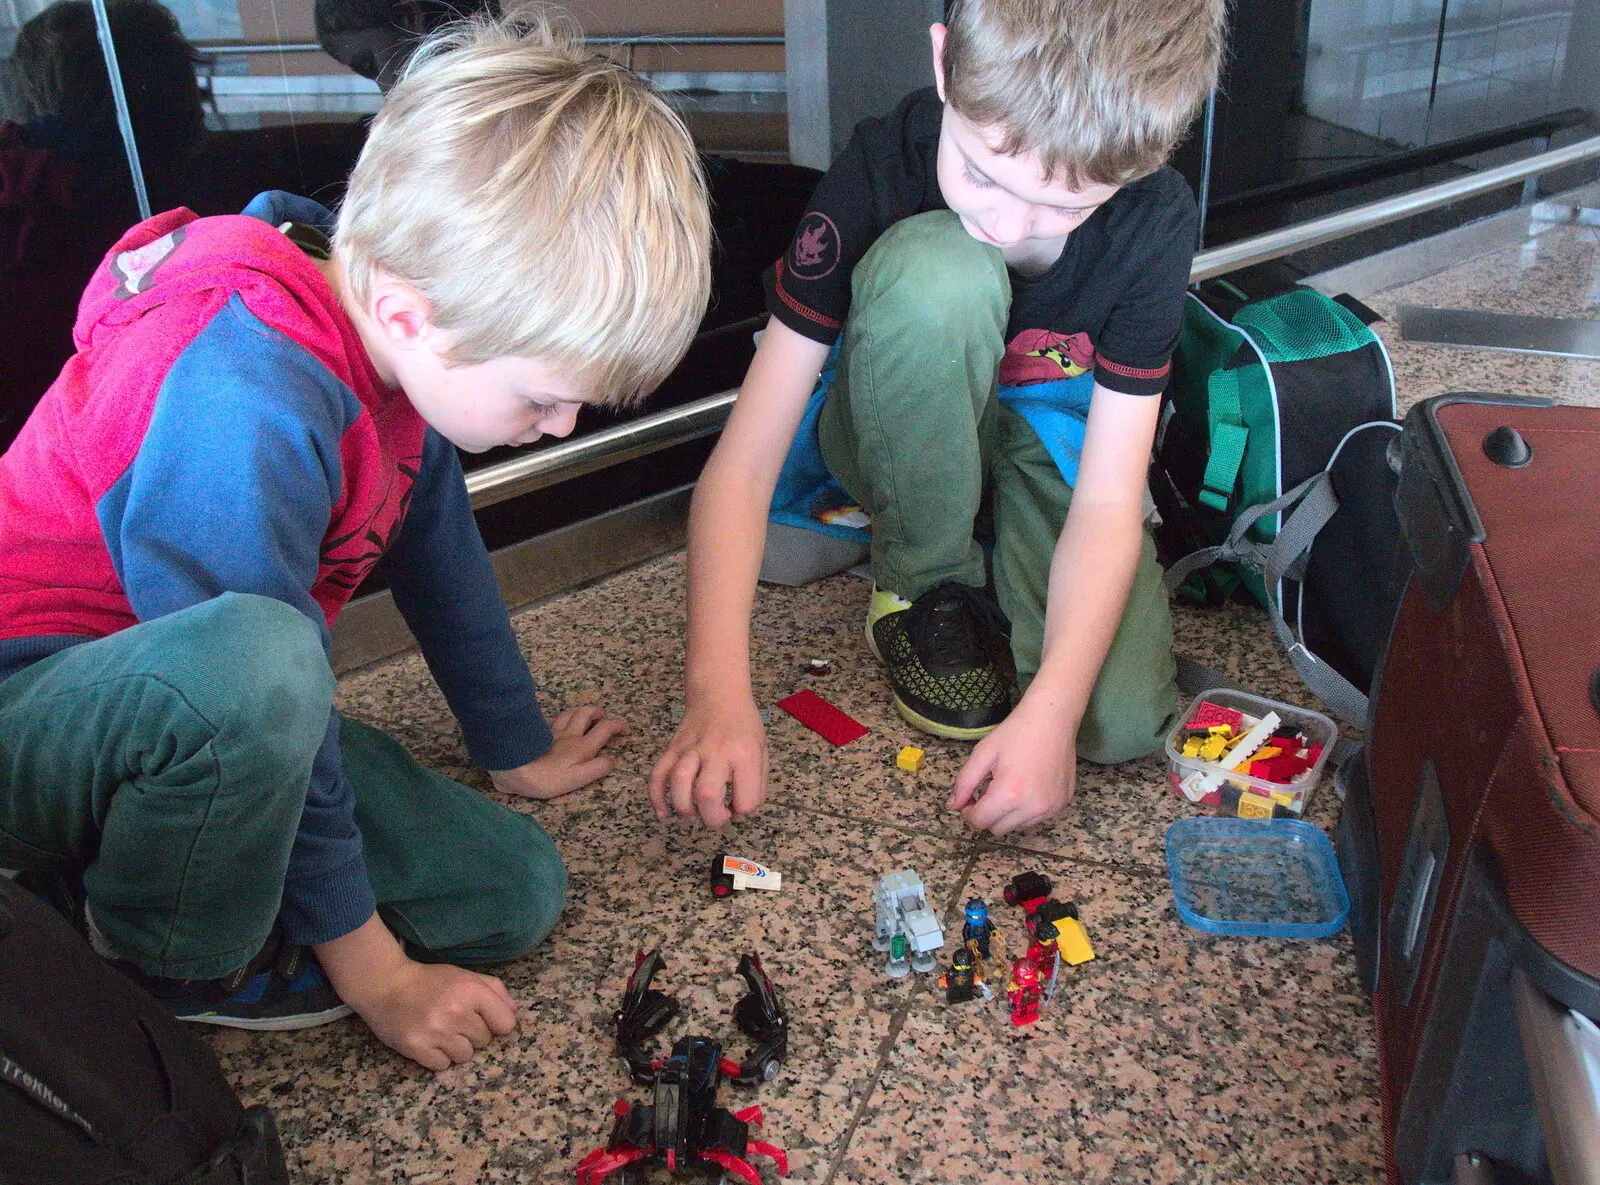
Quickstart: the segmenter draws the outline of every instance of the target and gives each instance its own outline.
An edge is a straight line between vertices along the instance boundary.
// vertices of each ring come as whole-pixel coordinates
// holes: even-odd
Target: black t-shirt
[[[1185,180],[1168,166],[1119,190],[1068,236],[1061,258],[1044,273],[1028,277],[1011,269],[1013,296],[1000,381],[1020,386],[1070,377],[1093,368],[1096,383],[1123,393],[1154,396],[1164,389],[1179,331],[1197,231],[1197,206]],[[820,343],[831,344],[842,330],[851,299],[850,273],[878,236],[898,220],[946,207],[935,170],[943,107],[934,89],[914,92],[886,117],[864,121],[817,187],[788,251],[764,276],[771,314],[795,331]]]

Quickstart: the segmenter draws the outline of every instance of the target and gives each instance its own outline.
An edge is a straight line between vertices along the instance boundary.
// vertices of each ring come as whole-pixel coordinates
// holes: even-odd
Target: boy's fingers
[[[735,760],[731,770],[733,786],[732,797],[732,812],[735,817],[745,816],[757,809],[764,800],[766,781],[766,758],[764,750],[756,759]]]
[[[716,760],[702,765],[695,782],[694,796],[698,815],[703,822],[714,829],[724,826],[731,818],[726,805],[727,789],[732,771],[725,761]]]
[[[506,1035],[516,1028],[516,1006],[498,980],[491,980],[492,986],[489,996],[479,1007],[478,1012],[493,1033],[498,1036]]]
[[[420,1046],[414,1049],[401,1051],[430,1071],[438,1072],[446,1070],[453,1064],[450,1056],[441,1049],[430,1046],[424,1047]]]
[[[679,815],[694,816],[694,789],[695,779],[700,767],[700,759],[697,754],[689,753],[680,757],[671,772],[668,782],[671,806]]]
[[[574,765],[570,771],[571,789],[578,789],[611,774],[616,769],[616,758],[609,754],[602,754],[591,759]]]
[[[458,1035],[466,1037],[475,1050],[485,1048],[493,1038],[486,1018],[482,1013],[482,1005],[475,1005],[473,1009],[463,1015],[457,1025]]]
[[[667,805],[667,779],[677,759],[676,753],[670,748],[654,764],[650,775],[648,792],[652,807],[658,819],[665,820],[669,813]]]
[[[982,754],[975,750],[959,772],[947,803],[948,809],[961,810],[965,808],[972,802],[977,791],[990,772],[990,765],[986,754]]]
[[[605,710],[595,705],[582,705],[567,709],[558,715],[557,720],[558,725],[563,725],[573,733],[583,733],[597,721],[605,717]]]
[[[612,717],[603,719],[581,737],[582,749],[590,758],[599,753],[602,748],[613,739],[628,732],[628,727],[625,721],[619,718]]]
[[[449,1064],[461,1064],[471,1060],[475,1052],[472,1044],[468,1038],[457,1033],[444,1036],[439,1042],[439,1047],[448,1059],[448,1064],[438,1068],[445,1069],[449,1068]]]

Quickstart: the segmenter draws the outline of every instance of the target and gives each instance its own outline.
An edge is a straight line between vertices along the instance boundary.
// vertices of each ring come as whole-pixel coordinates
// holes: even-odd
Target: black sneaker
[[[223,978],[211,980],[173,980],[150,976],[124,962],[115,964],[180,1020],[259,1031],[287,1031],[320,1026],[352,1014],[353,1009],[338,998],[309,947],[287,945],[275,929],[263,951],[245,967]]]
[[[1003,616],[982,590],[954,582],[944,582],[911,603],[875,588],[869,608],[867,638],[874,652],[885,665],[899,713],[919,730],[948,739],[973,740],[985,736],[1007,716],[1011,701],[1011,683],[1003,662],[1008,628]]]

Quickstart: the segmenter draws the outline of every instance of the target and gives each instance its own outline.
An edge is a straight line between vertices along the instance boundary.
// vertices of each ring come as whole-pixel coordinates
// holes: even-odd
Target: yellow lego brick
[[[917,747],[907,746],[901,749],[897,755],[896,764],[899,769],[914,773],[919,772],[925,757],[925,751]]]
[[[1251,792],[1243,792],[1240,797],[1238,809],[1238,816],[1242,818],[1257,818],[1268,819],[1272,818],[1273,804],[1271,798]]]
[[[1094,959],[1095,954],[1085,928],[1079,919],[1069,917],[1056,920],[1058,938],[1057,945],[1065,962],[1075,966]]]
[[[1185,741],[1183,749],[1183,756],[1187,758],[1194,758],[1199,757],[1201,749],[1201,743],[1198,738],[1191,738]]]
[[[1295,804],[1295,795],[1286,792],[1274,790],[1270,792],[1270,797],[1273,802],[1284,806],[1293,808]]]
[[[1200,755],[1206,761],[1215,761],[1225,753],[1228,747],[1228,738],[1220,735],[1214,735],[1201,744]]]

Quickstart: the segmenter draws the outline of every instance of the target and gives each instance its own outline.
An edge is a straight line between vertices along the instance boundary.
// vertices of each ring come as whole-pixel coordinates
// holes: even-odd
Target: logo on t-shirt
[[[1000,365],[1000,382],[1013,386],[1024,386],[1076,377],[1090,371],[1095,365],[1095,351],[1087,334],[1082,332],[1068,335],[1041,329],[1028,329],[1017,334],[1008,344]]]
[[[178,228],[140,247],[116,254],[109,264],[111,275],[121,282],[113,294],[114,298],[125,301],[149,289],[153,284],[156,271],[183,243],[185,236],[185,227]]]
[[[813,211],[804,216],[798,226],[790,252],[790,272],[795,278],[806,281],[818,280],[830,274],[837,266],[840,256],[839,234],[833,221],[824,213]]]

